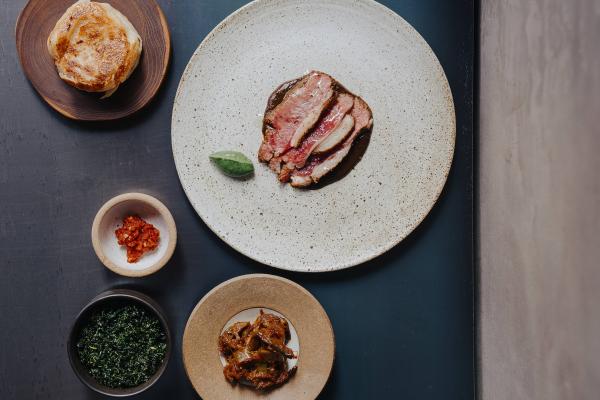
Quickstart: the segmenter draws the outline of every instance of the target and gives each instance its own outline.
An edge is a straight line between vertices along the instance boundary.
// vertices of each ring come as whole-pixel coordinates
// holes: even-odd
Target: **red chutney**
[[[157,248],[160,237],[160,231],[151,224],[146,222],[138,216],[129,216],[124,218],[122,227],[116,229],[115,234],[119,245],[126,246],[127,252],[127,261],[130,263],[136,263],[144,254]]]

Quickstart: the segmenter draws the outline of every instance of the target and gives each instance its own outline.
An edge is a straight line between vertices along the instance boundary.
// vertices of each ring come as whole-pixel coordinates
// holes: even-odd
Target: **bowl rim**
[[[127,289],[110,289],[98,294],[87,303],[76,316],[71,325],[67,342],[67,349],[69,362],[75,374],[83,384],[93,391],[107,396],[116,397],[126,397],[136,395],[147,390],[155,384],[163,374],[167,367],[172,351],[172,338],[168,322],[164,312],[158,303],[148,296],[135,290]],[[152,377],[147,381],[137,386],[130,388],[110,388],[97,382],[85,372],[85,368],[80,362],[75,347],[79,330],[84,321],[89,315],[90,312],[103,303],[107,303],[115,299],[128,301],[140,304],[153,313],[160,321],[166,336],[167,348],[165,356],[161,365]]]
[[[166,265],[173,255],[176,246],[177,238],[177,231],[174,219],[168,208],[160,201],[154,197],[147,194],[136,192],[122,194],[114,197],[109,200],[100,208],[95,217],[92,224],[91,235],[92,245],[97,256],[105,267],[122,276],[131,277],[142,277],[150,275],[156,272]],[[117,205],[127,201],[137,201],[145,204],[157,210],[165,221],[169,232],[169,241],[164,255],[158,261],[146,268],[138,270],[123,268],[115,264],[103,251],[100,238],[100,225],[109,210]]]

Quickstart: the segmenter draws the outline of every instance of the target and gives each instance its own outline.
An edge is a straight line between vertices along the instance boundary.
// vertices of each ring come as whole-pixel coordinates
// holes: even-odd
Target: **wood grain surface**
[[[480,308],[481,393],[483,400],[594,400],[600,397],[600,256],[600,156],[600,55],[598,44],[600,37],[600,2],[594,0],[498,1],[487,0],[482,3],[480,101]]]
[[[159,5],[153,0],[113,0],[107,1],[128,18],[141,36],[143,45],[143,50],[139,64],[130,77],[109,99],[99,99],[103,94],[83,92],[70,86],[61,80],[46,45],[47,39],[57,21],[74,1],[70,0],[30,0],[21,13],[16,25],[16,45],[23,71],[39,94],[50,106],[63,115],[72,119],[91,121],[113,120],[125,117],[143,108],[157,93],[166,74],[170,55],[170,36],[167,22]]]

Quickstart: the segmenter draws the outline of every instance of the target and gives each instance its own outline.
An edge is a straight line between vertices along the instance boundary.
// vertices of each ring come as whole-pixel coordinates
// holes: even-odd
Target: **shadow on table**
[[[337,382],[337,377],[338,363],[334,362],[332,369],[331,374],[326,384],[326,385],[321,393],[318,397],[319,400],[334,399],[338,398],[336,394],[337,387],[336,380]]]
[[[130,278],[124,277],[109,288],[114,289],[119,288],[137,290],[142,292],[158,300],[164,295],[168,295],[169,288],[176,286],[185,280],[185,273],[186,269],[181,267],[184,264],[183,259],[182,246],[178,243],[171,259],[165,266],[155,273],[145,277],[137,278]],[[115,273],[106,268],[105,273],[108,282],[115,282]],[[169,282],[169,286],[161,284],[165,282]]]
[[[452,170],[439,199],[430,212],[419,226],[403,240],[391,249],[380,256],[374,259],[353,267],[336,271],[316,273],[308,273],[282,270],[267,266],[249,258],[233,249],[219,238],[203,223],[198,221],[205,233],[204,237],[209,238],[217,246],[248,268],[248,273],[262,273],[278,275],[297,282],[308,283],[314,282],[329,283],[359,279],[365,275],[391,267],[395,261],[402,258],[430,229],[437,219],[448,200],[447,188],[452,186],[450,180],[454,180]],[[193,209],[188,200],[188,206]]]
[[[175,78],[172,69],[172,65],[169,65],[165,78],[156,94],[143,108],[128,116],[120,119],[109,121],[82,121],[70,119],[61,115],[43,100],[40,96],[36,96],[41,103],[43,103],[48,113],[50,114],[64,126],[79,131],[77,132],[96,133],[126,131],[134,127],[141,125],[152,116],[157,114],[158,109],[166,102],[173,104],[174,96],[169,95],[169,90]],[[28,80],[31,91],[36,90]]]

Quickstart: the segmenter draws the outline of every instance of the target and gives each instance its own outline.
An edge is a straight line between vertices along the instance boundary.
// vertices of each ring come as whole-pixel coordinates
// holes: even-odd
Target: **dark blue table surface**
[[[187,317],[198,300],[215,285],[234,276],[258,272],[282,275],[303,285],[319,299],[331,318],[336,336],[337,350],[334,371],[321,399],[474,399],[473,156],[474,5],[472,1],[422,0],[382,1],[412,24],[430,44],[444,67],[452,89],[457,113],[457,145],[453,167],[440,201],[418,229],[390,252],[368,263],[346,271],[311,275],[283,272],[258,264],[235,252],[213,234],[196,215],[179,184],[171,152],[170,117],[177,84],[189,58],[206,34],[220,21],[247,1],[160,0],[172,32],[173,56],[167,79],[157,98],[147,109],[131,118],[115,123],[79,123],[63,119],[41,101],[22,74],[14,46],[14,23],[26,0],[0,0],[0,102],[0,307],[0,399],[93,399],[102,397],[87,390],[71,372],[64,343],[73,318],[88,300],[105,289],[122,286],[136,288],[153,296],[164,306],[172,325],[176,349],[165,376],[139,399],[197,399],[185,375],[180,354],[181,337]],[[92,250],[89,233],[92,220],[99,207],[112,196],[137,189],[159,197],[171,210],[178,224],[179,242],[172,262],[155,276],[136,280],[119,277],[103,267]]]

